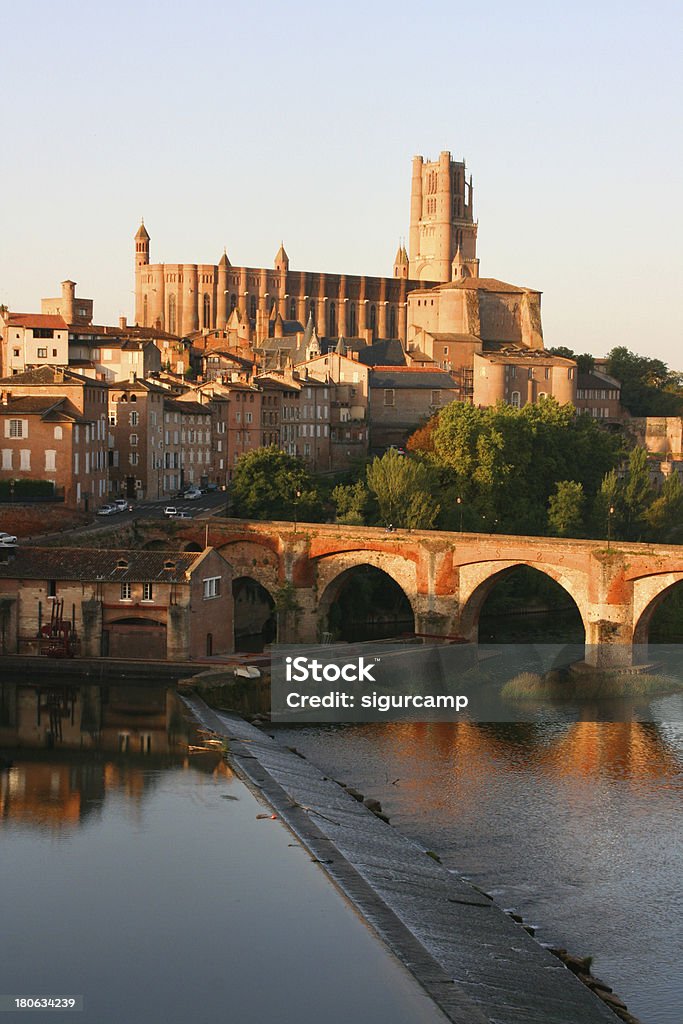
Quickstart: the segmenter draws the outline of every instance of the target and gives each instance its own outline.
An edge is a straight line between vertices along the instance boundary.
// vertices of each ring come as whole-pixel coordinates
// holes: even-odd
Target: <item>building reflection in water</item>
[[[213,774],[231,774],[220,750],[209,747],[195,731],[174,691],[164,686],[124,684],[61,685],[2,683],[0,687],[0,820],[55,831],[80,825],[99,813],[108,794],[122,795],[139,808],[148,789],[156,784],[164,768],[194,768]]]

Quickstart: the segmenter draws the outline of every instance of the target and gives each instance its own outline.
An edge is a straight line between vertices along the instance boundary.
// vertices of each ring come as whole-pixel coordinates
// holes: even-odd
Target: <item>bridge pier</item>
[[[636,657],[632,624],[629,620],[632,616],[631,609],[624,607],[623,612],[624,617],[592,620],[586,624],[585,654],[585,662],[592,667],[613,669],[631,667]],[[613,616],[616,609],[611,609]]]

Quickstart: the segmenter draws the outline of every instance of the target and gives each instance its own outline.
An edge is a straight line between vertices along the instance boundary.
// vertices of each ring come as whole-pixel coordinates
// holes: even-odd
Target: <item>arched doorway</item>
[[[480,643],[502,644],[585,643],[585,627],[580,610],[567,589],[543,571],[524,564],[517,564],[493,573],[473,591],[461,612],[461,627],[464,635],[473,638],[477,634]]]
[[[235,651],[252,652],[261,652],[265,645],[275,641],[277,629],[275,602],[269,591],[253,578],[246,576],[241,576],[234,579],[232,585],[234,608],[234,639]]]
[[[378,639],[413,633],[415,629],[415,617],[410,601],[401,587],[389,574],[371,564],[361,564],[346,569],[331,581],[322,595],[319,606],[319,620],[321,633],[330,633],[333,640],[360,641]]]

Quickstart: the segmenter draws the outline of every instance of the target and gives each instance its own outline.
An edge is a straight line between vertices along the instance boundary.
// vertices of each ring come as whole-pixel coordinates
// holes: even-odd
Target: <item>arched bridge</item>
[[[402,588],[413,609],[416,632],[437,635],[459,635],[471,640],[477,639],[479,613],[490,590],[504,575],[521,566],[529,566],[556,581],[570,595],[579,610],[585,630],[588,659],[630,664],[632,645],[647,643],[649,624],[656,607],[672,587],[683,580],[683,547],[621,543],[553,538],[399,530],[389,533],[382,529],[338,525],[210,519],[207,542],[219,550],[238,576],[253,578],[275,597],[286,583],[292,584],[297,611],[288,617],[285,640],[312,642],[319,637],[327,612],[343,574],[356,567],[369,565],[382,570]],[[168,528],[150,521],[137,523],[144,542],[168,541],[168,529],[178,545],[204,547],[207,521],[168,524]]]

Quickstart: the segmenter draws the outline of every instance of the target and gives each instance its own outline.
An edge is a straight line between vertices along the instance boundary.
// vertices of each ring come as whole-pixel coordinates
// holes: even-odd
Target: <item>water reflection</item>
[[[327,773],[380,800],[393,824],[428,848],[439,852],[445,865],[464,874],[494,894],[501,905],[515,908],[539,927],[539,937],[595,958],[596,972],[608,980],[645,1024],[678,1024],[683,1003],[683,979],[678,968],[683,954],[683,931],[675,908],[680,898],[683,850],[679,840],[683,762],[681,723],[571,721],[559,711],[548,711],[539,721],[515,724],[433,723],[372,724],[277,730],[280,741],[294,745]]]
[[[173,691],[164,686],[120,684],[89,684],[59,685],[36,683],[2,683],[0,692],[0,823],[10,821],[53,832],[80,826],[101,815],[102,806],[109,795],[123,796],[132,808],[140,807],[149,788],[154,786],[160,775],[153,770],[167,767],[194,768],[219,776],[232,773],[220,750],[212,749],[193,727]]]

